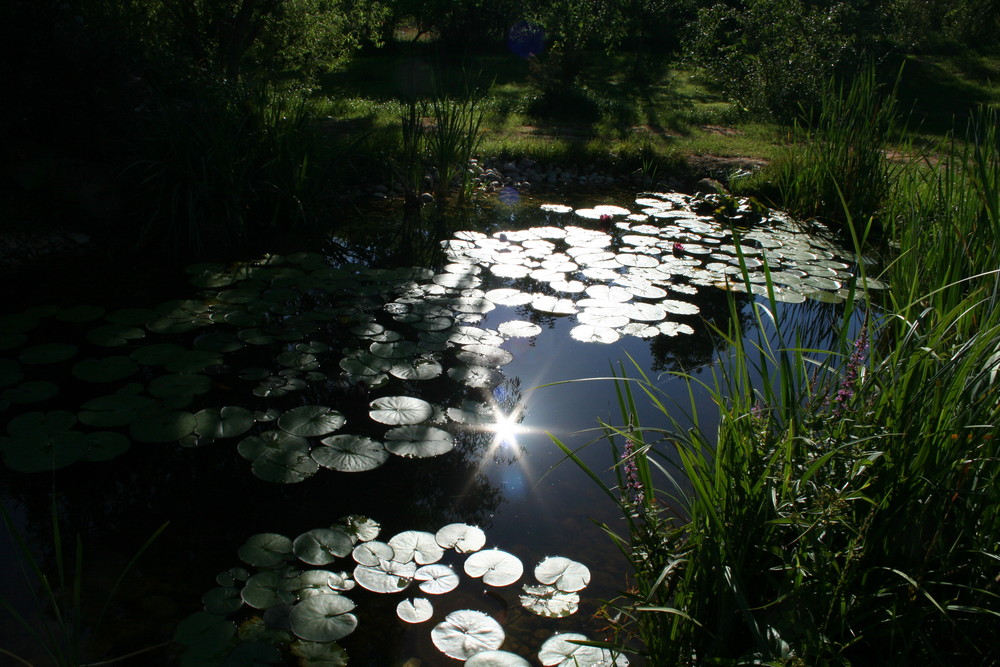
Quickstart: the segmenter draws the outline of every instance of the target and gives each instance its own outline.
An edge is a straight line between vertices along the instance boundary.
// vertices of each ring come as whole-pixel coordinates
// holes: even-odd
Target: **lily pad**
[[[59,393],[59,387],[55,383],[45,380],[34,380],[21,383],[13,387],[9,387],[0,392],[0,398],[8,401],[13,404],[23,404],[34,403],[44,401],[55,396]]]
[[[304,437],[315,437],[328,434],[342,427],[346,421],[342,413],[329,407],[314,405],[308,405],[294,408],[283,414],[277,421],[279,428],[293,435]]]
[[[383,561],[389,561],[393,560],[394,554],[393,548],[386,543],[380,541],[370,540],[357,545],[352,552],[352,556],[358,564],[376,568]]]
[[[389,539],[388,543],[393,549],[394,553],[393,560],[403,563],[413,561],[421,565],[438,562],[443,556],[443,549],[437,542],[434,535],[428,532],[411,530],[402,532]]]
[[[478,652],[466,661],[462,667],[530,667],[530,663],[523,658],[515,654],[505,651],[496,650]]]
[[[166,442],[177,441],[194,432],[197,422],[195,416],[189,412],[181,411],[163,412],[138,418],[130,423],[129,431],[133,439],[144,442]]]
[[[433,615],[433,607],[430,601],[425,598],[415,598],[402,600],[397,606],[397,616],[405,622],[414,624],[421,623],[430,619]]]
[[[414,580],[420,582],[418,586],[422,592],[429,594],[443,594],[454,590],[459,584],[460,580],[458,575],[451,567],[435,563],[418,568],[414,574]]]
[[[110,324],[93,329],[87,333],[87,340],[97,345],[108,347],[119,347],[127,344],[132,341],[144,338],[146,334],[144,330],[135,326],[123,324]]]
[[[370,410],[369,415],[372,419],[378,422],[391,425],[418,424],[427,420],[433,415],[434,410],[430,403],[418,398],[403,396],[389,396],[376,399],[369,404]]]
[[[573,592],[581,590],[590,583],[590,571],[585,565],[567,558],[558,556],[545,558],[535,567],[534,574],[537,580],[543,584],[552,585],[559,590],[567,592]]]
[[[131,445],[130,439],[121,433],[109,431],[100,431],[86,434],[85,438],[86,450],[83,458],[88,461],[97,462],[111,460],[127,451]]]
[[[498,332],[502,335],[508,337],[531,337],[539,335],[542,331],[541,327],[536,324],[526,321],[516,320],[501,323],[497,327]]]
[[[559,618],[569,616],[578,610],[580,598],[577,593],[561,591],[553,586],[534,586],[524,585],[520,599],[521,605],[534,614],[550,618]]]
[[[394,454],[405,457],[415,457],[422,458],[436,456],[446,453],[454,447],[454,440],[450,433],[441,429],[429,426],[415,425],[397,427],[389,430],[385,435],[385,446],[387,450]]]
[[[195,430],[200,436],[213,439],[227,437],[235,437],[246,433],[253,425],[255,420],[252,412],[245,408],[237,406],[227,406],[220,409],[204,409],[195,414],[197,422]]]
[[[332,562],[337,558],[346,556],[351,553],[354,545],[351,539],[344,531],[333,528],[320,528],[311,530],[298,536],[293,543],[293,553],[302,561],[312,565],[325,565]]]
[[[443,368],[440,363],[435,360],[424,357],[420,357],[416,359],[400,361],[389,368],[389,373],[395,377],[405,380],[430,380],[442,374]]]
[[[341,435],[330,436],[321,440],[322,446],[314,448],[311,453],[312,458],[320,465],[326,468],[343,472],[361,472],[374,469],[380,466],[387,460],[389,453],[381,443],[366,437],[354,435],[345,434]]]
[[[250,577],[241,591],[241,596],[244,602],[257,609],[266,609],[283,604],[289,604],[295,600],[297,596],[295,592],[299,585],[297,578],[290,579],[277,572],[265,571],[254,574]]]
[[[444,548],[453,548],[459,553],[470,553],[481,550],[486,541],[486,534],[481,528],[462,523],[451,523],[438,530],[435,536],[436,541]]]
[[[476,551],[465,560],[464,570],[468,576],[476,578],[482,577],[485,584],[495,586],[506,586],[514,583],[523,575],[523,566],[520,560],[508,552],[496,549]]]
[[[436,626],[431,633],[433,643],[440,651],[452,658],[459,660],[466,660],[478,653],[499,649],[505,639],[505,635],[499,623],[485,613],[472,610],[460,610],[448,614],[444,621]]]
[[[206,376],[197,374],[179,373],[173,373],[155,378],[149,385],[148,389],[150,394],[159,398],[167,398],[177,396],[186,396],[203,394],[208,392],[211,386],[211,380]]]
[[[612,328],[582,324],[574,327],[570,330],[570,336],[576,340],[589,343],[601,343],[608,344],[616,342],[620,338],[620,334]]]
[[[283,535],[272,533],[261,533],[250,537],[237,551],[239,558],[253,567],[272,567],[281,563],[292,555],[293,549],[292,540]]]
[[[355,567],[354,578],[361,587],[377,593],[394,593],[404,590],[411,582],[417,567],[415,562],[402,563],[392,560],[381,560],[378,566],[371,566],[359,565]]]

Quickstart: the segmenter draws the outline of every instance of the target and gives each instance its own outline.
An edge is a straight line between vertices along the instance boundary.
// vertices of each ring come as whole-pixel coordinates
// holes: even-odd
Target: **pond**
[[[713,364],[730,315],[730,295],[742,306],[766,293],[765,265],[783,314],[824,335],[853,283],[853,259],[818,231],[729,197],[694,199],[678,193],[642,193],[612,202],[579,196],[522,197],[508,191],[467,219],[418,224],[359,219],[356,231],[316,248],[299,248],[228,264],[194,264],[164,292],[144,285],[141,268],[93,281],[83,274],[49,275],[29,305],[12,302],[0,318],[3,504],[43,570],[82,573],[81,625],[97,656],[104,659],[157,645],[130,664],[278,664],[425,665],[612,664],[613,658],[564,640],[611,638],[601,605],[627,585],[626,562],[599,525],[620,529],[613,504],[580,468],[566,461],[549,434],[578,449],[584,462],[613,485],[611,449],[599,440],[598,419],[620,423],[611,380],[578,381],[641,369],[685,410],[693,409],[679,371],[696,375]],[[52,621],[30,595],[38,581],[24,574],[13,538],[1,543],[2,594],[36,628]],[[44,646],[5,620],[0,646],[44,664]],[[167,527],[145,548],[104,614],[103,605],[119,574],[164,523]],[[654,410],[642,422],[658,425]]]

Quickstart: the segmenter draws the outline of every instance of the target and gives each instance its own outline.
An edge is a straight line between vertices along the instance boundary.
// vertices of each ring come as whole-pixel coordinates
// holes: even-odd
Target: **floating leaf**
[[[500,384],[503,380],[503,374],[494,369],[474,365],[470,366],[463,365],[449,368],[448,375],[457,381],[470,387],[477,388],[492,388]]]
[[[237,406],[227,406],[220,409],[204,409],[195,414],[197,422],[195,432],[203,437],[212,439],[227,437],[235,437],[246,433],[253,425],[255,420],[252,412],[245,408]]]
[[[211,382],[208,376],[183,373],[174,373],[155,378],[149,385],[149,393],[159,398],[203,394],[208,392],[211,386]]]
[[[78,417],[81,422],[90,426],[105,427],[112,427],[123,426],[136,419],[139,410],[153,404],[153,399],[148,397],[122,393],[116,393],[94,398],[84,403]]]
[[[406,622],[415,624],[429,620],[433,615],[433,607],[430,601],[425,598],[415,598],[402,600],[397,606],[397,616],[402,620]]]
[[[392,560],[381,560],[378,566],[357,565],[354,571],[354,578],[360,586],[377,593],[394,593],[404,590],[411,582],[417,566],[415,562],[402,563]]]
[[[392,425],[417,424],[428,420],[433,414],[433,407],[427,402],[417,398],[404,396],[389,396],[376,399],[369,404],[370,410],[369,415],[372,419],[381,423]]]
[[[344,649],[334,642],[321,643],[297,640],[290,645],[291,653],[299,658],[299,667],[348,667],[348,654]]]
[[[508,337],[531,337],[539,335],[542,331],[540,326],[531,322],[515,320],[501,323],[497,327],[498,332],[502,335]]]
[[[309,455],[308,449],[303,450],[293,449],[285,449],[278,452],[268,452],[253,460],[252,471],[256,476],[267,481],[278,483],[298,483],[315,474],[318,469],[318,465]]]
[[[530,663],[523,658],[515,654],[505,651],[495,650],[497,651],[485,651],[477,653],[464,662],[463,667],[530,667]]]
[[[443,594],[452,591],[459,585],[460,579],[451,567],[435,563],[418,568],[414,575],[414,580],[418,581],[420,590],[429,594]]]
[[[314,437],[324,435],[335,431],[345,424],[346,419],[342,413],[329,407],[314,405],[308,405],[294,408],[283,414],[278,420],[278,427],[293,435],[304,437]]]
[[[252,566],[259,567],[272,567],[282,562],[292,555],[293,544],[291,539],[283,535],[272,533],[261,533],[251,537],[239,548],[237,553],[241,560]]]
[[[239,588],[233,587],[218,587],[210,590],[202,596],[202,601],[206,612],[223,616],[236,612],[243,606],[244,602],[241,596]]]
[[[241,596],[244,602],[257,609],[267,609],[274,606],[293,602],[297,597],[294,591],[298,588],[299,584],[297,578],[289,579],[276,572],[266,571],[257,573],[250,577],[241,591]]]
[[[86,461],[97,462],[110,460],[122,454],[130,448],[131,440],[123,434],[109,431],[100,431],[86,434],[85,439],[86,451],[83,457]]]
[[[432,641],[437,648],[448,656],[458,660],[465,660],[480,652],[499,649],[505,639],[505,635],[500,625],[491,617],[481,612],[472,610],[460,610],[451,613],[431,631]]]
[[[59,387],[55,383],[44,380],[35,380],[21,383],[15,386],[3,390],[0,394],[0,398],[9,401],[14,404],[26,404],[44,401],[55,396],[59,393]]]
[[[332,562],[339,557],[344,557],[351,553],[354,545],[350,537],[344,531],[333,528],[321,528],[311,530],[298,536],[293,543],[293,553],[302,561],[312,565],[324,565]]]
[[[371,540],[357,545],[352,552],[352,556],[358,564],[376,568],[383,561],[389,561],[394,559],[394,551],[392,547],[384,542]]]
[[[418,564],[436,563],[443,555],[443,549],[437,542],[434,535],[428,532],[411,530],[402,532],[392,537],[387,543],[394,549],[393,560],[403,563],[414,561]]]
[[[335,641],[349,635],[357,627],[357,618],[349,612],[355,608],[354,603],[343,595],[333,594],[314,596],[297,603],[292,609],[289,619],[292,631],[302,639],[319,642]]]
[[[485,584],[496,586],[504,586],[512,584],[518,580],[523,575],[523,565],[518,558],[507,552],[495,549],[477,551],[467,558],[464,565],[464,570],[467,575],[475,578],[482,577]]]
[[[138,327],[124,324],[110,324],[93,329],[87,333],[87,340],[97,345],[108,347],[119,347],[127,344],[132,341],[144,338],[146,334],[144,330]]]
[[[381,443],[366,437],[346,434],[326,437],[320,441],[323,445],[312,450],[311,456],[318,464],[326,468],[343,472],[360,472],[374,469],[380,466],[387,460],[389,453]]]
[[[519,596],[521,605],[534,614],[550,618],[559,618],[571,615],[578,610],[580,598],[577,593],[561,591],[553,586],[538,586],[524,585],[523,589],[524,593]]]
[[[435,538],[439,545],[445,548],[453,548],[459,553],[471,553],[479,550],[485,545],[486,539],[485,533],[481,528],[462,523],[453,523],[445,526],[437,531]]]
[[[513,359],[513,355],[508,351],[498,347],[490,345],[477,344],[463,345],[463,349],[456,353],[458,360],[470,365],[474,365],[492,367],[499,367],[510,363]]]
[[[589,343],[602,343],[607,344],[615,342],[620,338],[620,334],[612,328],[582,324],[574,327],[570,330],[570,336],[576,340]]]
[[[402,426],[391,429],[385,434],[385,447],[389,452],[405,457],[416,457],[423,458],[441,455],[451,450],[454,446],[453,436],[446,431],[430,426],[412,425],[410,426]]]
[[[412,360],[406,360],[396,363],[389,369],[389,373],[395,377],[406,380],[428,380],[439,376],[443,371],[442,365],[435,360],[422,357]]]
[[[590,583],[590,571],[585,565],[567,558],[558,556],[545,558],[535,567],[534,574],[537,580],[543,584],[552,585],[561,591],[572,592],[582,590]]]

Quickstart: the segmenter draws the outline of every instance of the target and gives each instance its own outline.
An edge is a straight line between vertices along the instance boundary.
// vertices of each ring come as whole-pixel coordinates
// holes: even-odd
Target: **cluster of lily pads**
[[[455,590],[460,584],[460,572],[490,587],[505,587],[521,581],[524,568],[517,556],[498,549],[485,549],[486,535],[479,527],[458,523],[446,525],[435,533],[409,530],[379,542],[380,524],[364,517],[349,515],[328,528],[310,530],[293,539],[272,532],[252,536],[237,550],[243,564],[217,575],[218,586],[203,595],[204,610],[188,617],[177,627],[176,640],[185,646],[182,665],[251,664],[280,664],[284,650],[297,657],[300,665],[347,665],[348,653],[337,643],[357,629],[356,605],[346,594],[357,587],[379,594],[402,594],[415,587],[421,594],[401,599],[396,607],[398,619],[409,624],[427,623],[435,618],[434,604],[428,596],[442,596]],[[434,646],[447,656],[473,666],[510,667],[529,664],[523,657],[501,650],[506,638],[502,625],[486,613],[471,608],[448,612],[429,630]],[[520,604],[529,612],[554,619],[567,616],[578,610],[579,594],[591,581],[588,567],[566,557],[547,557],[534,567],[535,584],[523,584]],[[608,650],[575,642],[588,641],[584,635],[564,632],[551,637],[539,648],[538,659],[546,666],[628,665],[627,659]],[[447,557],[465,558],[460,568],[441,562]],[[345,564],[352,570],[336,571]]]

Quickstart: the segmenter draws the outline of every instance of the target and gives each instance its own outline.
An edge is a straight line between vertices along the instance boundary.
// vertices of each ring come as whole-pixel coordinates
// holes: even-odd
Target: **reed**
[[[996,580],[1000,526],[1000,449],[997,438],[1000,405],[995,382],[1000,364],[1000,277],[996,255],[1000,183],[995,110],[976,116],[964,142],[955,142],[937,176],[898,190],[915,198],[891,202],[892,225],[886,230],[900,247],[886,274],[892,278],[889,298],[876,305],[854,291],[825,347],[805,344],[811,333],[790,328],[773,298],[749,303],[751,328],[741,328],[740,306],[731,298],[731,329],[722,333],[728,345],[708,380],[685,374],[690,406],[687,411],[638,368],[615,378],[622,424],[601,424],[612,449],[617,487],[604,486],[626,518],[627,535],[611,534],[630,562],[636,587],[617,601],[621,645],[637,633],[652,665],[992,664],[993,647],[975,638],[987,636],[1000,614],[1000,592]],[[655,428],[637,424],[636,395],[650,402],[663,418]],[[718,414],[700,416],[693,408],[697,392],[708,392]],[[845,218],[860,248],[865,233],[855,228],[848,208]],[[642,488],[642,504],[634,501],[635,486]]]

